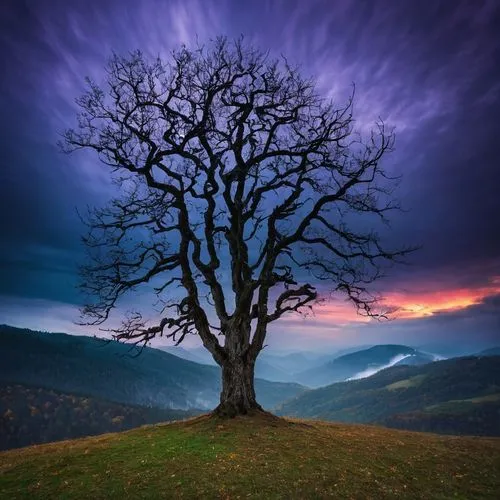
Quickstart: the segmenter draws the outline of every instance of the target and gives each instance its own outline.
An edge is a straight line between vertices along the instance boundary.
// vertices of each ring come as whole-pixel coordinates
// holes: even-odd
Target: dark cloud
[[[500,274],[500,227],[496,216],[500,211],[500,177],[498,145],[500,106],[500,11],[497,1],[438,1],[425,4],[394,1],[259,1],[255,2],[203,1],[104,1],[68,2],[60,0],[19,1],[6,0],[0,8],[0,92],[0,170],[2,190],[0,198],[0,230],[3,243],[0,253],[0,294],[76,303],[80,300],[74,289],[76,265],[83,255],[78,239],[83,229],[74,209],[102,203],[111,193],[107,172],[91,156],[80,154],[69,158],[59,153],[55,145],[59,133],[74,121],[74,98],[82,92],[84,75],[102,79],[104,65],[111,51],[122,52],[138,48],[149,54],[167,56],[172,47],[181,43],[192,44],[222,34],[237,36],[243,32],[250,41],[301,64],[305,73],[316,74],[320,91],[343,100],[356,81],[356,115],[358,128],[365,133],[379,116],[397,129],[397,151],[387,159],[388,169],[403,176],[398,194],[408,212],[395,215],[386,239],[390,245],[423,244],[423,249],[410,257],[411,266],[393,269],[391,279],[380,283],[381,290],[425,288],[426,282],[449,291],[456,287],[479,287]],[[431,330],[437,318],[417,324]],[[480,313],[475,309],[463,309],[471,317]]]

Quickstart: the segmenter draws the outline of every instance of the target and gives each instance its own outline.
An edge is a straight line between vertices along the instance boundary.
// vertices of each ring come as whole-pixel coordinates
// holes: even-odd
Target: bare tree
[[[92,260],[83,269],[83,287],[92,297],[82,311],[87,324],[102,324],[124,294],[148,283],[162,302],[161,319],[153,325],[138,312],[130,313],[119,328],[112,330],[116,339],[146,343],[156,336],[168,336],[179,344],[190,333],[197,334],[222,370],[222,393],[216,413],[231,416],[261,409],[254,392],[254,362],[264,346],[268,325],[288,313],[307,312],[318,300],[318,288],[344,293],[364,315],[375,316],[374,300],[365,287],[379,277],[385,264],[396,260],[407,251],[384,249],[377,234],[354,221],[355,214],[372,214],[385,220],[386,212],[397,207],[391,199],[391,183],[380,166],[381,157],[393,147],[393,137],[380,122],[365,142],[353,132],[352,97],[341,107],[320,97],[313,80],[305,78],[284,59],[276,60],[238,40],[231,43],[221,37],[209,45],[192,51],[185,47],[173,52],[170,62],[149,61],[138,51],[127,57],[113,56],[107,68],[107,85],[104,89],[88,79],[88,91],[76,101],[81,108],[77,128],[66,131],[63,146],[68,152],[81,148],[96,150],[100,161],[112,168],[121,193],[107,207],[89,211],[89,233],[85,240]]]

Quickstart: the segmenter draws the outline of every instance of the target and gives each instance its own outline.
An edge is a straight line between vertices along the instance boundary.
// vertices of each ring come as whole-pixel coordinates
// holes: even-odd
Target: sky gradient
[[[244,3],[225,1],[117,1],[6,0],[0,8],[0,139],[1,143],[0,250],[0,323],[54,331],[83,332],[73,322],[78,319],[77,265],[83,261],[83,248],[79,240],[84,230],[75,210],[105,203],[111,190],[108,172],[91,154],[62,155],[55,146],[61,132],[75,123],[75,98],[83,92],[85,75],[101,82],[106,61],[113,51],[120,54],[139,48],[147,54],[168,57],[169,51],[180,44],[192,45],[220,35],[243,36],[254,44],[301,65],[303,73],[316,76],[321,94],[343,101],[356,83],[355,120],[358,129],[367,131],[379,116],[396,129],[396,151],[384,160],[388,170],[403,176],[397,195],[406,211],[393,217],[386,241],[394,244],[422,245],[405,266],[394,268],[389,277],[376,284],[387,306],[397,310],[391,323],[368,322],[343,300],[326,302],[311,319],[290,316],[273,325],[269,342],[272,347],[319,348],[385,342],[485,347],[500,344],[500,156],[498,145],[500,134],[500,6],[496,1],[338,1],[257,1]],[[143,295],[136,300],[146,303],[152,299]]]

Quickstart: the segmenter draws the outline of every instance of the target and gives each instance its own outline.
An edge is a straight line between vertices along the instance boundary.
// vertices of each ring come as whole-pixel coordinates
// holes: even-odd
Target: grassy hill
[[[278,419],[259,416],[222,421],[203,416],[189,421],[145,427],[122,433],[40,446],[0,453],[0,497],[12,499],[29,498],[101,499],[106,498],[180,498],[227,499],[250,498],[294,499],[317,498],[417,498],[497,499],[500,488],[500,439],[448,437],[391,430],[376,427]]]
[[[283,404],[277,413],[284,415],[325,420],[365,423],[380,423],[400,428],[455,434],[500,435],[500,364],[497,357],[468,357],[435,362],[421,366],[394,366],[365,379],[339,383],[307,392]]]
[[[46,333],[20,329],[2,325],[0,329],[0,381],[4,382],[38,386],[69,393],[101,398],[119,403],[163,408],[190,409],[197,408],[210,409],[218,405],[220,390],[220,371],[218,367],[200,364],[180,358],[158,349],[145,348],[139,356],[134,356],[138,352],[130,350],[130,345],[116,342],[106,342],[87,336],[76,336],[59,333]],[[256,379],[256,392],[260,402],[266,408],[270,408],[302,392],[306,388],[294,383],[279,383]]]

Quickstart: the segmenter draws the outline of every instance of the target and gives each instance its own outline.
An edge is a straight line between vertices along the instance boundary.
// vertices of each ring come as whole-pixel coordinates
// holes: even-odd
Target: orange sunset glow
[[[382,310],[389,310],[393,312],[389,315],[395,319],[413,319],[431,316],[437,313],[455,311],[480,303],[488,297],[500,293],[500,277],[496,276],[492,278],[487,286],[476,288],[462,288],[424,291],[420,290],[416,291],[409,289],[401,291],[392,291],[384,292],[380,304]],[[322,321],[330,321],[339,325],[356,322],[369,322],[370,318],[358,315],[352,305],[346,301],[340,300],[332,300],[324,303],[315,309],[315,317]]]
[[[395,308],[394,316],[398,318],[418,318],[432,315],[438,312],[453,311],[465,308],[479,303],[488,296],[500,291],[500,289],[495,290],[490,288],[475,290],[465,289],[425,292],[417,294],[393,293],[386,294],[382,304]]]

